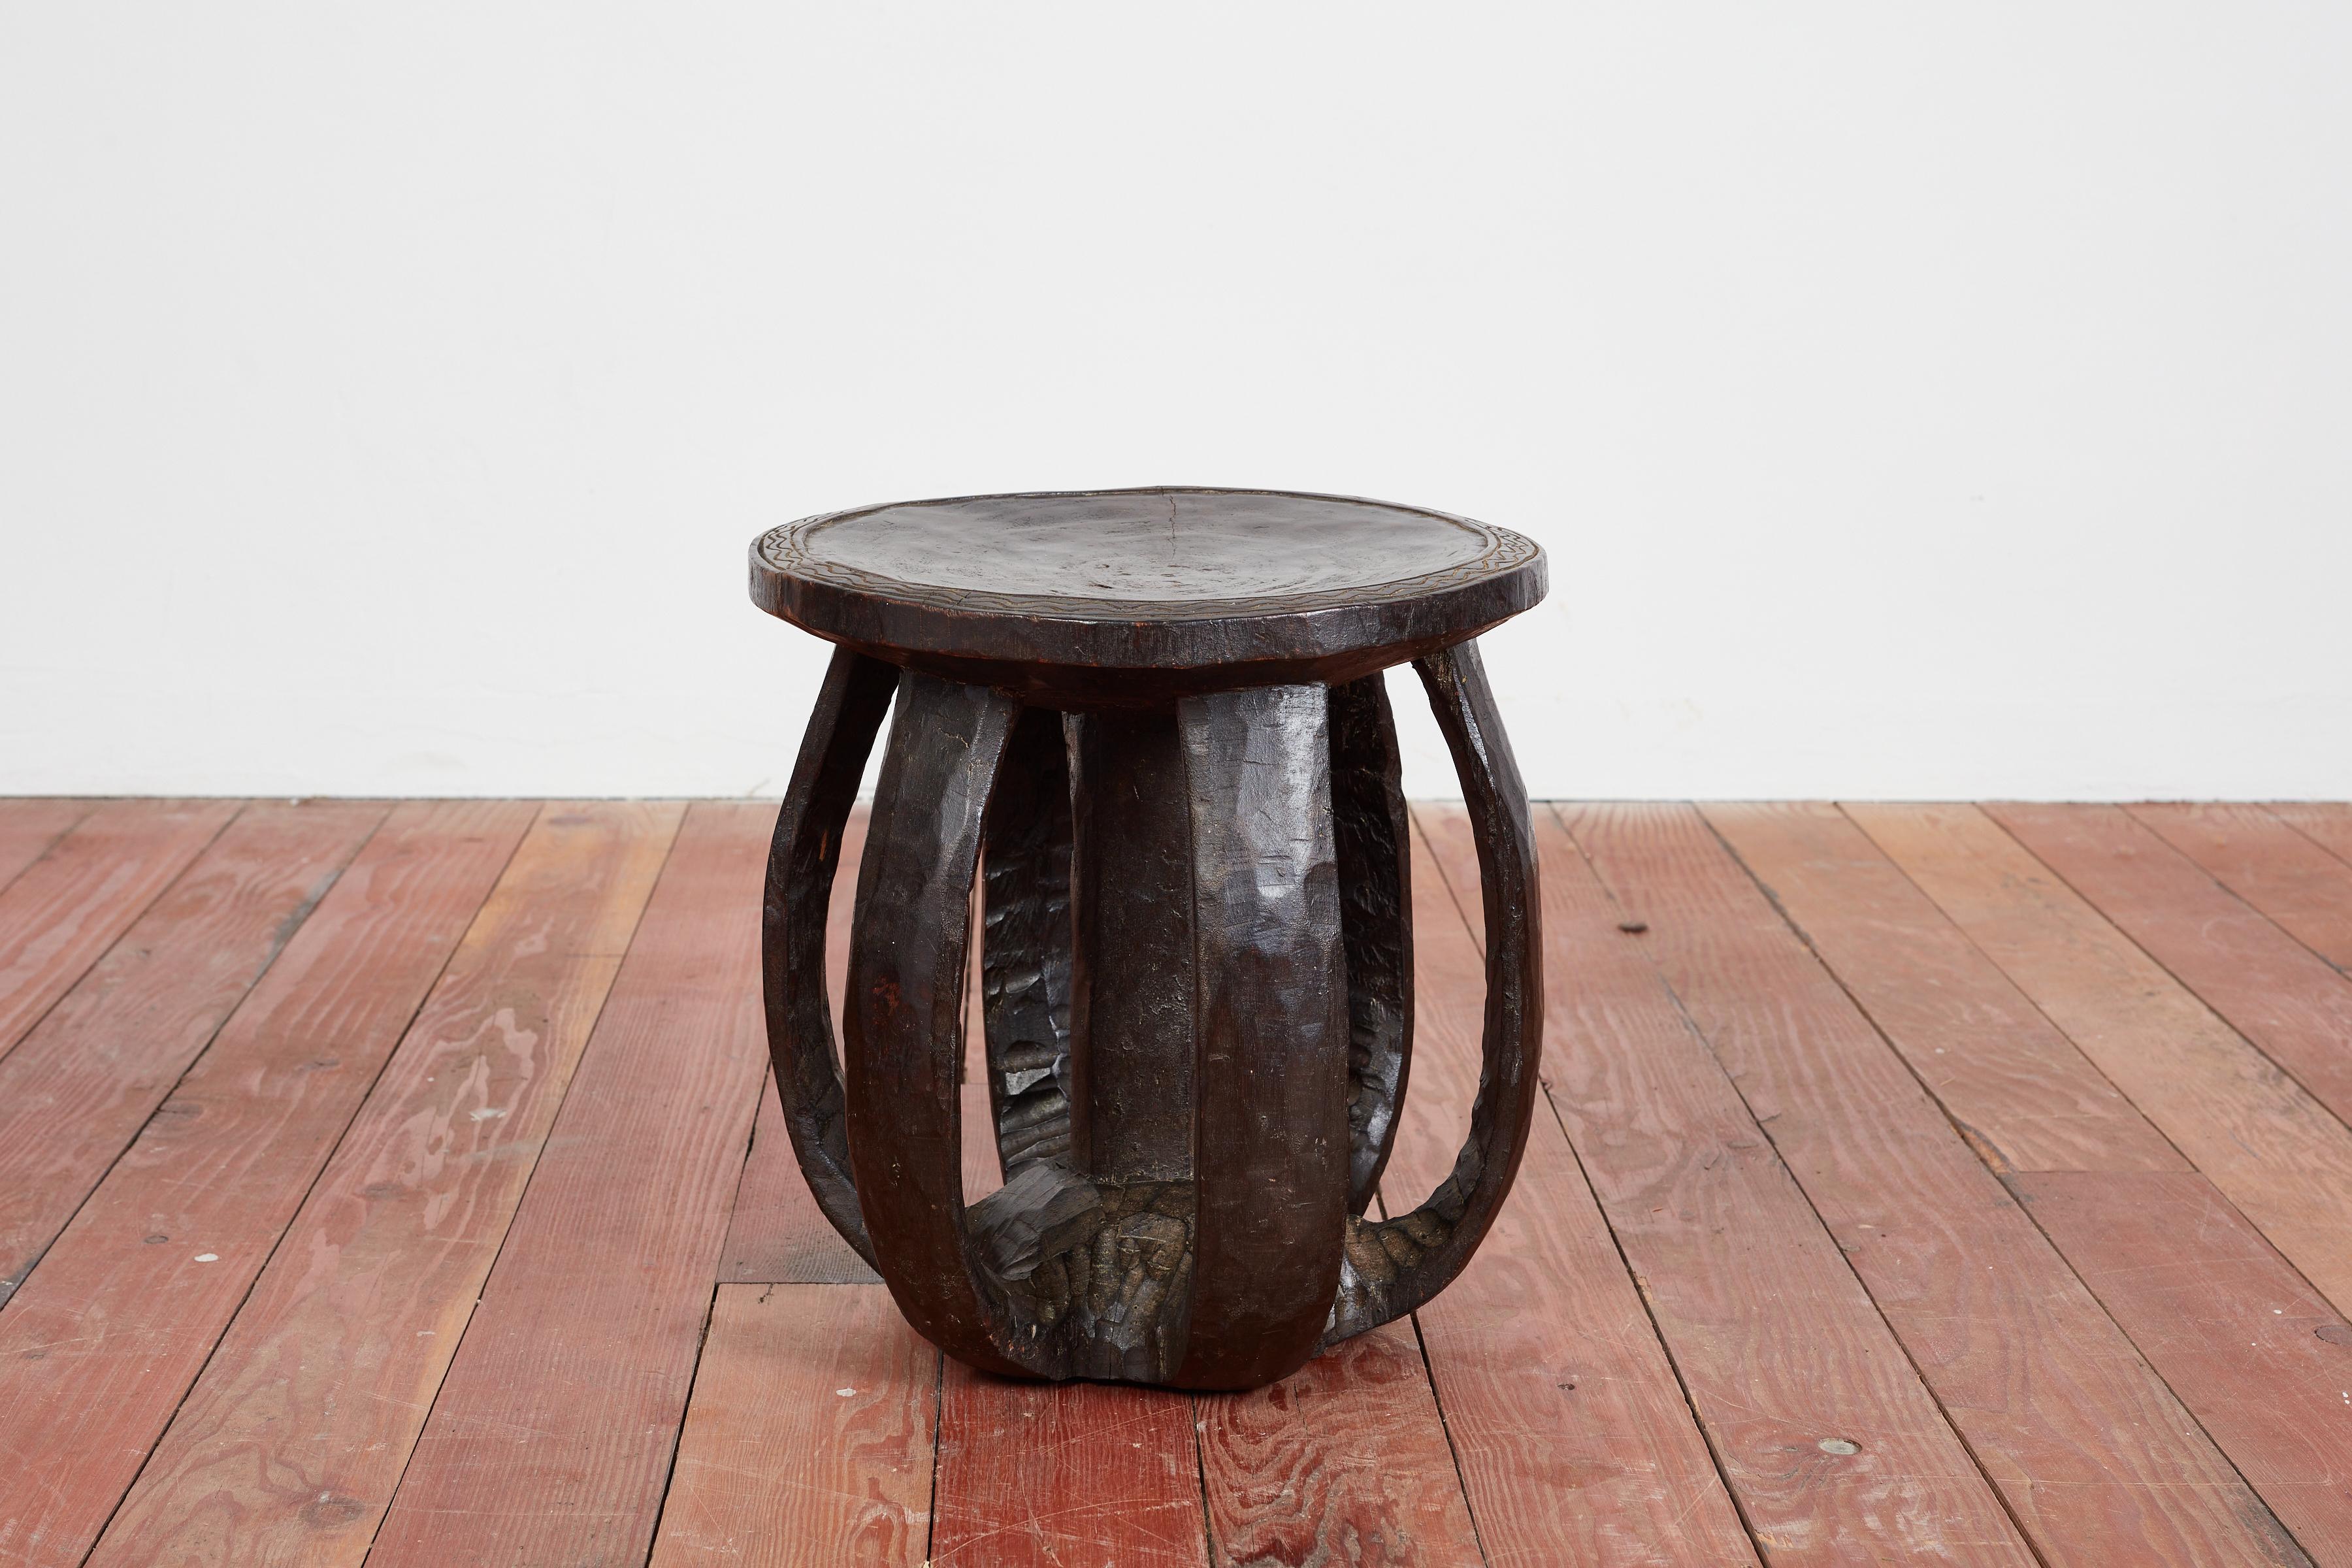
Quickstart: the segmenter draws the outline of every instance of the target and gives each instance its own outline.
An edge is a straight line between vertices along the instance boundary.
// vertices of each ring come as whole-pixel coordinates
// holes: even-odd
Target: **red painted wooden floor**
[[[755,921],[771,805],[0,801],[0,1564],[2352,1564],[2352,807],[1540,806],[1550,1100],[1504,1217],[1468,1273],[1431,1308],[1246,1397],[1005,1384],[942,1363],[813,1210],[779,1132],[757,1012]],[[1415,1203],[1445,1172],[1474,1093],[1481,976],[1474,863],[1458,811],[1421,807],[1414,873],[1421,1016],[1410,1107],[1386,1188],[1391,1207]]]

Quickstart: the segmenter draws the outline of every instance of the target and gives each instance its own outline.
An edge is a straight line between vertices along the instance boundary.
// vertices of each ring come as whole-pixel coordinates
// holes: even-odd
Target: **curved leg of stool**
[[[1408,1078],[1412,1023],[1412,970],[1410,907],[1410,825],[1402,788],[1400,754],[1383,676],[1377,675],[1330,688],[1329,726],[1331,788],[1349,1005],[1350,1213],[1361,1215],[1370,1205],[1389,1156]]]
[[[1486,935],[1486,985],[1481,1080],[1472,1111],[1470,1133],[1447,1180],[1413,1213],[1385,1222],[1348,1221],[1345,1268],[1324,1343],[1335,1342],[1413,1310],[1457,1276],[1487,1230],[1517,1171],[1538,1096],[1543,1006],[1535,855],[1526,796],[1474,644],[1464,644],[1415,661],[1464,784],[1479,858]]]
[[[1192,904],[1195,879],[1192,815],[1181,729],[1173,707],[1163,711],[1079,714],[1071,722],[1075,850],[1073,861],[1074,999],[1072,1037],[1073,1166],[1101,1181],[1190,1181],[1194,1156],[1193,1099],[1197,1056]]]
[[[1072,826],[1069,773],[1061,713],[1029,708],[1017,720],[984,820],[983,1011],[991,1100],[1000,1159],[1008,1180],[1038,1159],[1068,1160],[1071,1151],[1070,1065],[1072,952],[1070,921]]]
[[[857,1194],[877,1268],[908,1322],[942,1349],[982,1370],[1014,1375],[1027,1370],[1010,1358],[976,1289],[968,1258],[961,1168],[961,1091],[963,985],[969,949],[971,896],[987,799],[1021,708],[1003,693],[912,672],[904,675],[860,868],[845,1013],[848,1140]]]
[[[875,1257],[858,1206],[844,1128],[844,1102],[824,973],[827,908],[842,844],[842,833],[873,743],[898,679],[894,667],[838,648],[826,673],[777,823],[769,862],[763,910],[762,961],[766,1023],[777,1088],[794,1152],[822,1213],[869,1264]]]
[[[1296,1368],[1314,1352],[1339,1283],[1349,1186],[1348,1019],[1337,856],[1330,821],[1326,689],[1287,685],[1187,698],[1179,707],[1193,829],[1197,1057],[1193,1177],[1197,1203],[1190,1318],[1175,1385],[1206,1390],[1258,1386]]]

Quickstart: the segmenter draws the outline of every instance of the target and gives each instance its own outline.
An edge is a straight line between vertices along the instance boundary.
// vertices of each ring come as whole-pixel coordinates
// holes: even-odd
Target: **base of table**
[[[1382,680],[1242,688],[1116,713],[1066,714],[841,650],[830,668],[778,826],[770,870],[763,950],[770,1035],[786,1121],[819,1206],[884,1279],[912,1325],[959,1360],[998,1373],[1240,1389],[1281,1377],[1323,1347],[1414,1310],[1461,1271],[1516,1174],[1535,1102],[1541,1023],[1534,858],[1523,792],[1473,643],[1415,661],[1460,772],[1477,841],[1486,913],[1488,984],[1482,1077],[1469,1135],[1446,1182],[1410,1215],[1366,1221],[1406,1089],[1412,1023],[1409,844],[1394,733]],[[961,1174],[964,993],[974,879],[984,862],[982,995],[991,1099],[1006,1185],[967,1206]],[[846,1083],[836,1068],[823,970],[825,912],[846,817],[883,715],[897,705],[861,863],[845,1016]]]

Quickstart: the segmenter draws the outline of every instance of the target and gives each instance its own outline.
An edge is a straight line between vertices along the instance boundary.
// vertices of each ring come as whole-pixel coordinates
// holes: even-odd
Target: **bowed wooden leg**
[[[1210,1389],[1255,1387],[1293,1371],[1314,1352],[1339,1283],[1349,1174],[1347,973],[1342,944],[1338,860],[1331,826],[1327,691],[1318,685],[1261,688],[1188,699],[1179,708],[1192,826],[1196,1047],[1193,1173],[1198,1208],[1192,1302],[1178,1386]]]
[[[1349,994],[1349,1045],[1350,1214],[1362,1215],[1375,1194],[1396,1134],[1397,1115],[1406,1091],[1412,1029],[1413,992],[1410,868],[1410,822],[1402,789],[1401,759],[1383,677],[1376,675],[1329,689],[1330,787]]]
[[[868,754],[898,679],[895,668],[842,648],[832,656],[777,822],[769,861],[763,910],[762,969],[766,1023],[777,1089],[794,1152],[822,1213],[870,1265],[876,1257],[858,1206],[845,1137],[844,1106],[824,970],[827,910],[847,820]]]
[[[1419,1308],[1458,1275],[1490,1226],[1522,1158],[1538,1096],[1543,1008],[1535,856],[1527,798],[1474,643],[1466,643],[1415,661],[1463,782],[1479,859],[1486,938],[1486,984],[1481,1077],[1467,1138],[1447,1179],[1413,1212],[1384,1223],[1349,1219],[1345,1266],[1324,1343],[1337,1342]]]

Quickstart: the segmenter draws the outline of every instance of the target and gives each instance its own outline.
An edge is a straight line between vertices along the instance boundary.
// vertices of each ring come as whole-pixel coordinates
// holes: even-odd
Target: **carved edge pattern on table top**
[[[1374,584],[1234,598],[1177,601],[1100,599],[1064,595],[1016,595],[913,582],[879,574],[810,554],[806,540],[826,524],[908,503],[860,508],[807,517],[778,527],[761,536],[756,547],[761,561],[781,575],[897,603],[950,611],[974,611],[1074,621],[1185,621],[1296,615],[1320,610],[1409,600],[1504,574],[1536,561],[1541,551],[1534,541],[1517,532],[1442,512],[1345,497],[1307,496],[1418,515],[1473,531],[1486,539],[1486,547],[1474,558],[1439,570]],[[1055,492],[1036,499],[1129,492]],[[1286,495],[1304,492],[1220,491],[1214,493]]]

